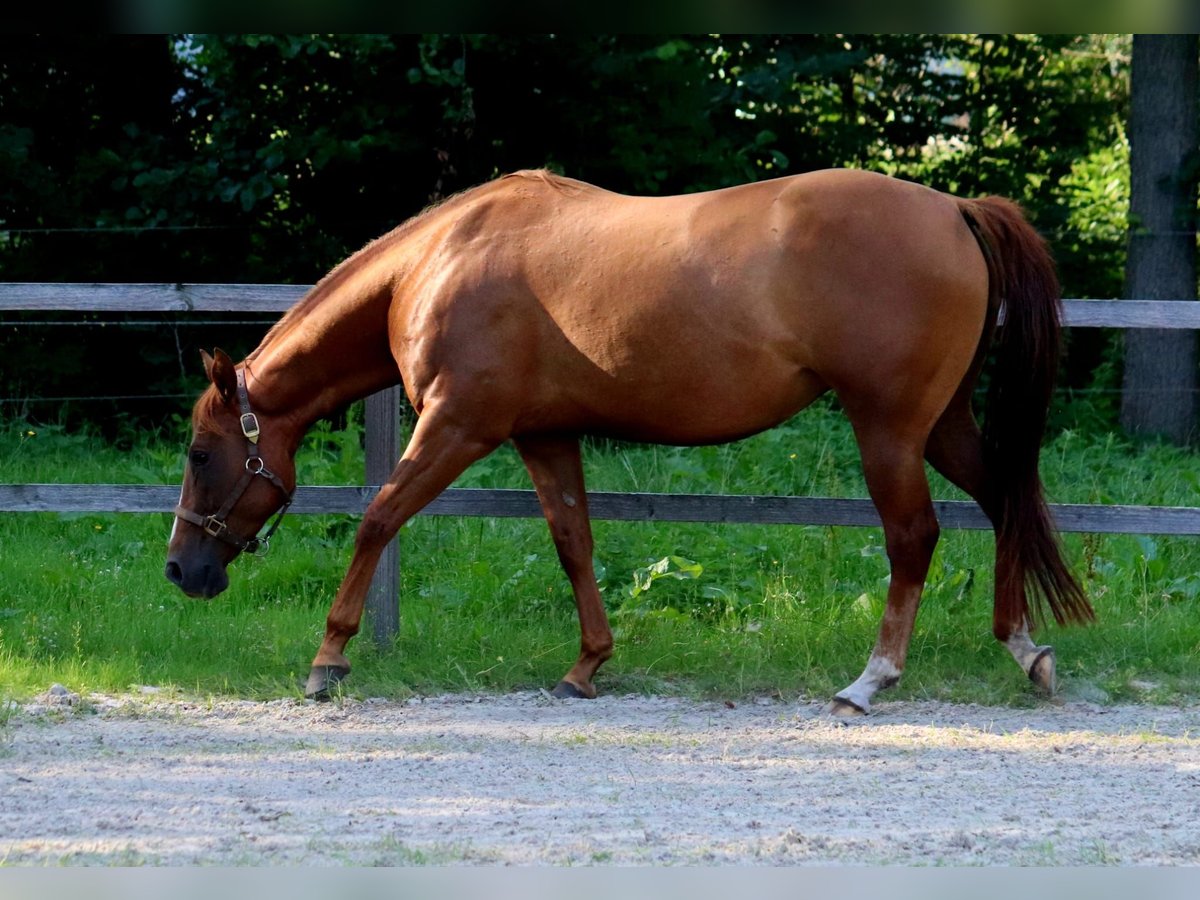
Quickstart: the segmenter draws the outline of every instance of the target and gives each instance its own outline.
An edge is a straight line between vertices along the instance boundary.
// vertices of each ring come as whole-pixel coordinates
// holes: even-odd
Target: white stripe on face
[[[168,547],[173,542],[176,532],[179,520],[177,516],[173,518],[172,526],[168,540]],[[182,504],[183,491],[183,487],[181,486],[180,496],[178,501],[177,506]]]

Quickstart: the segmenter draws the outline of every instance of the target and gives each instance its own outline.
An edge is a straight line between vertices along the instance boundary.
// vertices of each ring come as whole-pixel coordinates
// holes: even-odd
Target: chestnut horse
[[[410,220],[341,263],[286,314],[241,365],[220,351],[203,359],[212,384],[194,406],[194,433],[166,567],[166,576],[190,596],[214,597],[228,585],[226,567],[239,552],[259,547],[258,529],[289,502],[295,484],[294,453],[309,424],[357,398],[401,382],[419,418],[401,460],[366,511],[308,680],[307,695],[323,697],[350,671],[345,646],[359,628],[369,582],[384,547],[406,523],[472,463],[511,439],[527,467],[578,607],[582,652],[553,692],[560,697],[595,697],[595,672],[612,653],[613,639],[592,568],[592,539],[580,454],[581,434],[686,446],[731,441],[779,424],[829,390],[835,393],[853,425],[871,498],[882,519],[892,574],[879,636],[862,675],[833,698],[830,713],[864,715],[877,691],[896,683],[903,668],[927,569],[939,532],[924,468],[925,460],[981,504],[996,532],[994,633],[1038,687],[1055,690],[1054,652],[1029,638],[1045,606],[1058,622],[1092,619],[1092,609],[1062,560],[1038,477],[1038,457],[1060,345],[1058,284],[1049,252],[1014,203],[998,198],[966,200],[877,174],[830,170],[685,196],[629,197],[541,171],[515,173],[460,194]],[[971,411],[972,392],[994,336],[997,346],[982,433]]]

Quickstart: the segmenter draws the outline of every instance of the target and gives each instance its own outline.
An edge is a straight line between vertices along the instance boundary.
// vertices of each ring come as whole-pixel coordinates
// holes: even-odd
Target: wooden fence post
[[[365,484],[380,485],[386,482],[399,458],[399,416],[401,388],[393,387],[368,396],[365,402]],[[384,550],[369,589],[367,600],[367,608],[374,641],[380,647],[388,647],[399,631],[399,540],[397,536]]]

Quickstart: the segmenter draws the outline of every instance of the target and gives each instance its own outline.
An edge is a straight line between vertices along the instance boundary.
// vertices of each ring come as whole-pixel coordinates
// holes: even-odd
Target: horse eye
[[[206,451],[195,449],[190,452],[189,458],[193,467],[201,467],[208,463],[209,457],[209,453]]]

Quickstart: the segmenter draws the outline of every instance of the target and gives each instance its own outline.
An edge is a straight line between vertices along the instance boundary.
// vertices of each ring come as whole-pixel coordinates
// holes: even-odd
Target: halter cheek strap
[[[265,553],[269,547],[269,541],[293,501],[293,493],[288,491],[281,479],[267,468],[259,453],[258,442],[260,434],[259,421],[251,409],[243,369],[237,370],[237,396],[239,407],[239,424],[246,441],[247,456],[243,473],[217,512],[206,516],[178,505],[173,512],[177,518],[202,528],[209,535],[250,554]],[[228,528],[227,518],[256,476],[265,478],[282,494],[284,500],[264,534],[247,539],[238,536]]]

